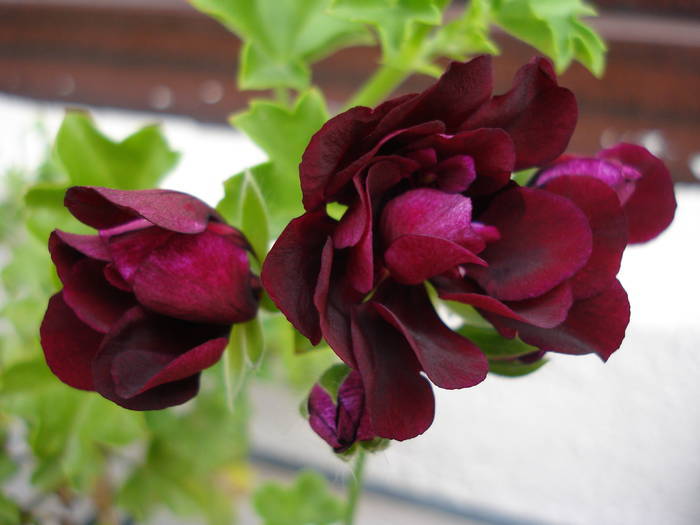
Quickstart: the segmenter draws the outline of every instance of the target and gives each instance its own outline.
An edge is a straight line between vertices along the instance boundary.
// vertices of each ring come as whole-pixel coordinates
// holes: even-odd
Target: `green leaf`
[[[332,17],[326,13],[331,0],[190,0],[194,7],[217,19],[243,40],[238,80],[240,89],[262,89],[285,87],[303,90],[310,84],[310,64],[345,46],[372,42],[370,37],[363,25]]]
[[[461,15],[439,28],[430,45],[430,52],[431,58],[447,57],[454,60],[465,60],[471,55],[479,53],[498,54],[498,49],[495,43],[489,38],[490,12],[488,0],[471,0]],[[442,73],[442,68],[437,67],[436,73]]]
[[[4,525],[18,525],[22,522],[20,510],[19,506],[0,492],[0,523]]]
[[[291,219],[303,212],[298,167],[303,153],[312,135],[324,124],[328,117],[324,99],[318,90],[310,90],[300,96],[292,109],[288,108],[278,103],[260,100],[254,101],[248,111],[232,116],[230,123],[244,132],[267,153],[270,162],[256,166],[249,171],[259,188],[270,215],[271,234],[275,237]],[[225,183],[227,194],[235,194],[237,187],[243,183],[237,180],[239,173]],[[225,198],[219,209],[225,214],[231,212],[233,202],[231,198]]]
[[[331,397],[336,404],[337,402],[337,398],[339,389],[345,379],[350,374],[351,370],[345,363],[337,363],[327,369],[319,379],[319,384]]]
[[[81,223],[68,212],[64,205],[66,186],[62,184],[44,184],[40,183],[29,189],[25,195],[26,215],[26,225],[29,231],[39,240],[43,243],[47,241],[50,234],[54,229],[59,229],[69,231],[73,233],[91,233],[91,229]]]
[[[232,329],[228,345],[224,353],[222,361],[226,396],[229,408],[232,410],[236,399],[248,375],[249,369],[246,359],[247,332],[242,324],[235,324]]]
[[[54,152],[69,179],[70,185],[90,185],[107,186],[120,189],[141,189],[155,187],[165,174],[173,168],[180,156],[170,149],[158,126],[154,125],[146,126],[120,142],[113,141],[101,133],[95,126],[90,116],[82,112],[67,112],[56,138]]]
[[[517,337],[512,339],[504,338],[493,328],[478,326],[464,325],[456,331],[477,345],[488,358],[510,358],[524,355],[538,351],[538,348],[527,344],[523,342]]]
[[[263,520],[264,525],[329,525],[337,522],[343,517],[344,503],[331,493],[324,478],[318,474],[310,471],[302,471],[298,476],[293,485],[288,488],[276,483],[267,483],[261,486],[255,493],[253,497],[253,504],[256,511]]]
[[[521,186],[526,186],[537,172],[539,170],[536,168],[529,168],[516,172],[512,174],[511,179]]]
[[[509,361],[501,361],[489,360],[489,371],[498,375],[510,377],[518,377],[526,375],[536,371],[549,361],[543,358],[531,363],[523,363],[517,360]]]
[[[395,62],[400,54],[405,43],[409,41],[418,25],[436,26],[442,22],[442,11],[448,2],[431,0],[333,0],[331,13],[339,17],[353,21],[362,22],[374,26],[379,36],[384,62]]]
[[[224,197],[217,207],[217,209],[229,223],[240,229],[245,235],[252,247],[255,255],[259,262],[263,260],[267,252],[269,237],[268,217],[265,201],[255,176],[251,170],[247,170],[227,180],[224,184]]]
[[[597,76],[601,76],[604,70],[606,45],[597,33],[579,18],[583,16],[591,16],[597,14],[594,8],[582,0],[491,0],[493,20],[510,33],[537,48],[552,58],[559,72],[563,72],[575,58],[582,63]]]

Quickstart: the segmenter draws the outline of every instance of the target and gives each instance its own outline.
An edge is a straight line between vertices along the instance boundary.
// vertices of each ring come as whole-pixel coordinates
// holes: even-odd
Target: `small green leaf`
[[[537,172],[539,170],[536,168],[529,168],[516,172],[512,174],[511,179],[521,186],[526,186]]]
[[[91,229],[81,223],[68,212],[64,205],[64,198],[66,189],[66,185],[48,184],[37,184],[28,190],[25,196],[26,227],[42,243],[46,242],[51,232],[55,229],[59,229],[76,233],[90,233]]]
[[[549,361],[543,358],[531,363],[523,363],[517,360],[507,361],[503,361],[489,360],[489,371],[498,375],[510,377],[518,377],[526,375],[536,371]]]
[[[90,116],[82,112],[73,111],[67,113],[56,137],[54,152],[68,178],[71,185],[88,185],[107,186],[120,189],[141,189],[155,187],[165,174],[173,168],[180,156],[170,149],[158,126],[154,125],[146,126],[120,142],[113,141],[101,133],[95,126]]]
[[[435,26],[440,24],[442,19],[442,11],[446,5],[445,1],[427,0],[333,0],[331,13],[344,19],[368,24],[374,26],[379,35],[384,62],[395,62],[401,52],[404,45],[411,37],[417,25]]]
[[[288,108],[278,103],[260,100],[253,102],[248,110],[231,117],[231,123],[243,131],[268,154],[270,162],[253,167],[250,171],[259,188],[270,215],[271,235],[276,236],[289,221],[303,212],[298,169],[302,154],[312,136],[327,120],[328,114],[323,97],[318,90],[310,90],[300,96],[292,109]],[[227,193],[233,192],[237,184],[236,175],[227,181]],[[226,199],[222,209],[231,210],[231,199]]]
[[[345,379],[352,370],[344,363],[337,363],[326,370],[320,378],[319,380],[319,384],[331,397],[336,404],[339,389]]]
[[[538,348],[527,344],[523,342],[517,337],[512,339],[504,338],[493,328],[478,326],[465,325],[457,330],[460,334],[469,339],[477,345],[488,358],[508,358],[521,356],[538,351]]]
[[[371,37],[362,25],[329,16],[327,12],[330,0],[190,0],[194,7],[217,19],[246,43],[242,48],[238,78],[240,89],[264,89],[285,87],[303,90],[310,84],[310,64],[345,46],[371,43]]]
[[[537,48],[552,58],[559,72],[563,72],[574,58],[582,63],[597,76],[601,76],[604,70],[606,45],[596,32],[579,18],[583,16],[592,16],[597,13],[591,6],[582,0],[491,0],[492,12],[495,22],[513,35]]]
[[[240,324],[235,324],[232,329],[229,342],[223,356],[223,368],[226,396],[229,408],[233,410],[234,403],[247,377],[249,370],[246,360],[246,353],[247,335],[245,327]]]
[[[318,474],[310,471],[302,471],[292,486],[288,488],[276,483],[267,483],[258,488],[253,497],[253,504],[256,511],[263,520],[263,525],[330,525],[341,520],[345,507],[344,503],[330,492],[326,480]]]

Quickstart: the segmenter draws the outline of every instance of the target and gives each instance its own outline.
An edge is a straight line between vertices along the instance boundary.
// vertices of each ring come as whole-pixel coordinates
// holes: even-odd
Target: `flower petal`
[[[352,316],[352,336],[355,355],[365,391],[366,405],[374,429],[378,436],[398,440],[406,440],[423,433],[432,423],[434,416],[434,399],[430,383],[420,375],[420,365],[404,337],[395,329],[384,321],[372,305],[366,303],[356,307]]]
[[[108,332],[111,328],[129,308],[135,306],[136,301],[133,295],[112,286],[107,280],[104,274],[105,262],[84,258],[73,266],[70,276],[64,281],[63,300],[74,312],[79,319],[96,331],[104,334]]]
[[[52,372],[63,382],[75,388],[86,390],[94,390],[92,375],[92,361],[96,354],[104,335],[96,332],[78,318],[70,307],[65,303],[62,293],[57,293],[50,298],[40,329],[41,345],[48,365]]]
[[[517,72],[511,90],[503,95],[494,97],[462,125],[461,129],[472,129],[484,127],[501,128],[509,133],[515,144],[516,160],[515,171],[548,163],[559,156],[566,149],[576,124],[578,113],[576,99],[569,90],[558,86],[551,62],[544,58],[535,58]]]
[[[321,340],[321,329],[319,325],[319,315],[313,299],[321,267],[321,255],[327,239],[337,223],[326,215],[324,211],[307,213],[291,221],[282,233],[268,254],[264,262],[261,275],[263,286],[272,300],[293,325],[315,345]]]
[[[140,217],[167,230],[183,233],[197,233],[205,230],[210,219],[220,220],[218,213],[200,200],[190,195],[175,191],[158,189],[140,190],[119,190],[100,187],[78,186],[67,189],[65,200],[65,205],[73,215],[83,223],[98,229],[110,228],[124,224]]]
[[[388,284],[379,289],[371,303],[385,320],[400,332],[408,342],[429,379],[436,385],[442,388],[451,389],[471,387],[484,380],[489,370],[488,361],[480,349],[467,339],[449,329],[440,319],[433,307],[423,286],[400,286],[393,284]]]
[[[113,265],[125,282],[132,283],[135,275],[141,264],[145,261],[152,251],[166,243],[176,233],[154,226],[150,226],[145,228],[132,230],[122,233],[109,235],[106,240]]]
[[[585,265],[591,255],[592,245],[592,234],[586,217],[578,207],[568,199],[540,189],[514,187],[502,193],[495,198],[485,212],[478,217],[478,221],[497,227],[501,235],[501,240],[489,244],[479,256],[488,263],[488,267],[472,267],[467,271],[491,296],[503,300],[524,300],[544,294],[574,274]]]
[[[109,252],[105,243],[98,235],[82,235],[65,232],[58,230],[54,230],[54,234],[64,243],[87,257],[107,262],[111,260]]]
[[[352,305],[360,302],[365,294],[356,291],[351,284],[351,278],[347,275],[348,271],[347,256],[341,252],[334,252],[332,242],[329,238],[323,249],[317,283],[314,292],[313,303],[318,312],[321,333],[335,353],[347,364],[352,368],[356,367],[355,361],[352,351],[352,345],[350,327],[350,313]]]
[[[485,262],[469,250],[451,241],[439,238],[422,235],[403,235],[395,240],[384,253],[384,261],[393,278],[403,284],[418,284],[436,275],[443,273],[456,266],[462,264],[471,263],[477,265],[485,265]]]
[[[309,414],[309,423],[312,429],[334,449],[338,451],[343,448],[337,434],[337,424],[336,420],[337,408],[330,396],[320,385],[316,384],[312,388],[307,403],[307,407]]]
[[[140,265],[133,278],[133,290],[139,302],[153,311],[180,319],[197,322],[227,324],[242,322],[252,319],[257,311],[257,298],[251,279],[248,252],[227,236],[223,236],[207,231],[195,235],[174,234],[163,244],[150,252],[147,258]]]
[[[592,177],[563,175],[551,180],[541,188],[567,198],[576,204],[587,217],[593,235],[592,253],[586,264],[574,275],[570,281],[575,298],[584,298],[598,294],[608,287],[619,271],[623,252],[627,244],[627,221],[616,192],[602,181]]]
[[[501,322],[517,330],[522,340],[543,350],[578,355],[596,352],[605,362],[621,344],[629,321],[630,310],[627,295],[619,281],[615,280],[608,289],[595,296],[577,301],[573,305],[565,322],[552,329],[544,329],[505,319]]]
[[[196,393],[198,381],[195,377],[202,370],[211,366],[218,361],[227,344],[228,327],[190,323],[150,313],[138,306],[128,311],[105,338],[93,364],[94,387],[105,397],[126,408],[141,410],[159,409],[185,402]]]
[[[677,207],[673,187],[673,183],[668,170],[662,161],[640,146],[624,143],[599,153],[600,157],[617,161],[636,170],[641,173],[641,178],[636,182],[634,191],[630,198],[624,203],[623,207],[628,220],[629,242],[634,243],[646,242],[656,237],[669,226],[673,219]]]

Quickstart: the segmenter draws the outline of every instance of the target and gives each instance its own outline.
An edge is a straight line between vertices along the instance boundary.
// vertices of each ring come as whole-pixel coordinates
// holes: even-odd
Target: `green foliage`
[[[517,337],[512,339],[504,338],[493,328],[487,327],[464,325],[458,329],[458,332],[472,341],[482,350],[487,357],[501,359],[518,357],[538,351],[538,348],[527,344],[523,342]]]
[[[253,101],[249,109],[232,117],[230,123],[244,132],[267,153],[270,162],[251,168],[250,174],[257,184],[270,214],[269,219],[272,235],[276,236],[292,218],[302,213],[301,196],[298,169],[302,154],[313,134],[321,127],[328,117],[325,101],[321,93],[316,90],[310,90],[299,96],[293,108],[288,108],[279,103],[261,100]],[[242,185],[241,174],[236,174],[225,183],[226,196],[218,208],[225,214],[236,207],[235,196],[241,194],[239,189]]]
[[[499,375],[510,377],[518,377],[526,375],[536,371],[549,361],[543,358],[531,363],[523,363],[519,361],[501,361],[489,360],[489,368],[490,372]]]
[[[257,260],[261,261],[267,252],[269,237],[268,214],[266,204],[255,176],[251,170],[247,170],[227,180],[224,184],[225,195],[216,208],[229,223],[240,229],[246,236],[252,247]]]
[[[139,189],[155,187],[164,174],[173,168],[178,159],[179,155],[170,149],[158,126],[154,125],[146,126],[119,142],[112,141],[98,130],[89,115],[75,111],[67,113],[56,137],[55,146],[55,155],[72,185],[96,185],[124,189]]]
[[[263,525],[328,525],[339,522],[343,516],[345,506],[342,501],[332,494],[325,479],[320,475],[310,471],[302,471],[298,476],[293,485],[287,488],[277,483],[267,483],[258,488],[254,495],[253,501],[256,512],[263,520]]]
[[[0,523],[4,525],[19,525],[22,523],[20,509],[16,504],[0,492]]]
[[[229,405],[232,409],[236,398],[251,371],[259,366],[264,354],[265,342],[260,315],[247,323],[240,323],[233,326],[229,342],[224,354],[223,365],[224,379]]]
[[[605,44],[598,34],[579,17],[596,15],[596,12],[592,6],[582,0],[490,0],[493,20],[511,34],[535,47],[552,58],[559,72],[564,71],[575,58],[582,63],[597,76],[601,76],[605,66]]]
[[[348,20],[362,22],[373,26],[378,33],[385,63],[395,63],[404,50],[407,43],[411,42],[417,30],[422,26],[435,26],[440,24],[442,19],[442,10],[447,2],[432,0],[333,0],[331,13]]]
[[[190,0],[196,8],[214,17],[243,40],[238,75],[238,82],[241,89],[265,89],[283,87],[302,90],[309,86],[311,74],[310,64],[348,45],[366,44],[371,42],[370,36],[362,25],[328,15],[329,0]]]
[[[138,523],[142,523],[156,510],[164,505],[178,515],[205,516],[209,524],[216,525],[229,525],[232,521],[233,501],[237,486],[236,477],[247,452],[246,423],[249,414],[244,396],[238,397],[233,411],[229,410],[221,382],[216,380],[217,374],[203,376],[204,383],[196,399],[181,409],[147,412],[145,417],[149,433],[149,443],[144,461],[135,468],[119,492],[117,501]]]

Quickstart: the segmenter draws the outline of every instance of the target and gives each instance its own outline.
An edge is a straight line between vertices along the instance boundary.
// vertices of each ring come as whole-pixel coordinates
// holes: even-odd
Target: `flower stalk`
[[[354,525],[356,513],[361,493],[362,493],[364,480],[364,468],[366,460],[366,451],[361,446],[359,448],[352,472],[352,477],[348,480],[347,489],[347,503],[344,525]]]

